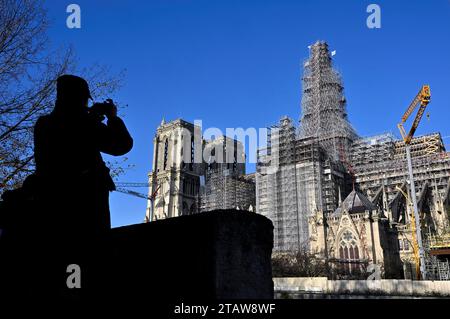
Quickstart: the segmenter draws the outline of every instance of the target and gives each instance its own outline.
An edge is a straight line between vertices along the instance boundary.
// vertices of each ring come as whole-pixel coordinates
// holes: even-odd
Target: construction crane
[[[151,187],[150,183],[132,182],[115,182],[116,187],[116,191],[127,194],[133,196],[146,199],[150,201],[150,212],[149,217],[145,216],[145,222],[152,222],[154,215],[155,200],[156,196],[160,190],[164,182],[168,181],[168,177],[158,178],[157,180],[155,176],[153,183],[157,188],[149,195],[143,194],[132,190],[126,189],[128,188]],[[174,187],[178,192],[178,189],[175,185]]]
[[[149,187],[149,183],[145,183],[127,182],[117,182],[115,183],[116,187]]]
[[[421,89],[407,109],[402,118],[401,121],[398,125],[399,130],[406,145],[409,145],[424,113],[426,108],[429,103],[431,98],[431,94],[429,85],[423,85]],[[407,136],[403,125],[409,117],[413,112],[420,102],[420,106],[412,125]]]
[[[420,258],[419,247],[417,237],[415,217],[415,216],[414,212],[411,216],[411,223],[412,239],[413,257],[414,255],[415,267],[416,279],[420,279],[420,273],[421,275],[420,268]],[[396,186],[396,189],[404,196],[407,201],[410,208],[412,208],[412,204],[409,196],[403,191],[401,187]]]
[[[146,199],[150,201],[150,217],[145,216],[145,222],[150,222],[153,218],[154,200],[157,194],[157,193],[161,186],[161,184],[157,186],[156,190],[149,196],[132,190],[127,189],[127,187],[149,187],[150,183],[135,183],[121,182],[117,182],[116,185],[116,191],[119,192],[137,197]]]
[[[422,279],[426,279],[425,256],[423,245],[421,230],[420,219],[418,209],[415,187],[412,165],[410,147],[411,141],[423,115],[427,106],[429,103],[431,98],[431,94],[429,85],[423,85],[421,89],[407,109],[398,125],[401,134],[405,144],[406,154],[409,176],[410,191],[413,205],[413,217],[410,222],[414,223],[411,230],[415,231],[415,236],[412,237],[416,241],[413,245],[417,245],[419,253],[419,268]],[[408,134],[407,135],[404,126],[403,126],[420,103],[419,108]]]

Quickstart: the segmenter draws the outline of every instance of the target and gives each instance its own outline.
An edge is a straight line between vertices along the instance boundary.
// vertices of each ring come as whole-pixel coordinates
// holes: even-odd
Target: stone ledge
[[[204,300],[249,298],[250,299],[270,299],[274,296],[271,266],[271,255],[273,244],[273,226],[271,221],[263,216],[250,212],[231,210],[224,210],[167,219],[144,224],[131,225],[112,229],[106,242],[81,245],[80,253],[76,259],[69,252],[64,259],[60,257],[60,247],[71,248],[63,242],[59,243],[55,240],[44,236],[45,240],[38,240],[43,229],[38,229],[29,223],[15,228],[22,235],[9,241],[7,234],[0,239],[0,248],[8,257],[9,263],[0,265],[0,281],[6,277],[6,282],[21,296],[28,294],[42,296],[54,295],[55,291],[49,291],[48,281],[54,280],[69,300],[81,298],[86,295],[88,299],[101,297],[111,300],[131,300],[135,301],[162,300]],[[60,270],[62,265],[77,263],[80,259],[82,288],[67,290],[65,284],[68,273],[59,271],[57,277],[53,270],[56,266]],[[31,270],[33,280],[23,275]],[[50,241],[56,243],[51,249],[46,246]]]

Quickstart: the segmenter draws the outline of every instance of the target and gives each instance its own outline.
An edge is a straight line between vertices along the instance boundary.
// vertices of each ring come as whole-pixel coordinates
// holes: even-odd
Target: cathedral
[[[237,209],[253,211],[255,205],[255,191],[254,174],[245,174],[245,155],[242,143],[229,137],[219,136],[211,140],[204,139],[200,127],[181,119],[168,122],[162,121],[156,132],[153,142],[154,146],[153,159],[153,169],[149,174],[149,189],[146,216],[146,222],[219,209]]]
[[[401,278],[403,274],[399,251],[398,232],[396,228],[383,213],[364,194],[354,190],[340,203],[338,207],[327,219],[319,212],[309,217],[310,235],[310,249],[312,253],[328,261],[332,273],[339,273],[345,275],[354,273],[358,275],[362,273],[369,274],[376,271],[380,278]]]
[[[413,138],[410,145],[416,194],[410,194],[405,145],[403,141],[390,134],[361,138],[352,127],[347,117],[344,89],[340,75],[332,66],[332,56],[326,43],[319,41],[309,47],[310,57],[304,64],[301,119],[297,128],[292,119],[284,117],[275,125],[268,128],[268,146],[258,150],[258,161],[256,169],[256,204],[257,212],[271,219],[274,225],[274,253],[280,253],[307,250],[322,257],[331,269],[349,274],[376,268],[382,278],[415,278],[417,273],[418,253],[412,222],[413,214],[411,197],[416,196],[418,205],[423,242],[427,247],[430,238],[446,236],[450,233],[449,221],[450,207],[450,153],[446,152],[440,133],[433,133]],[[429,278],[438,278],[439,267],[435,262],[430,264]],[[437,260],[432,256],[425,256],[425,260]]]
[[[163,119],[157,130],[154,140],[153,169],[149,174],[149,198],[146,215],[148,221],[220,209],[239,209],[256,212],[269,218],[274,226],[274,253],[307,251],[322,258],[334,272],[351,276],[362,273],[368,276],[374,273],[382,278],[413,278],[417,275],[418,252],[414,234],[411,197],[416,195],[424,247],[432,239],[448,236],[450,207],[450,153],[446,152],[440,132],[414,137],[410,146],[416,194],[410,193],[404,141],[388,133],[361,139],[347,118],[346,101],[341,75],[332,67],[332,56],[326,43],[318,41],[310,47],[310,57],[304,64],[301,119],[298,126],[287,116],[267,129],[267,146],[257,150],[256,173],[246,175],[244,149],[239,141],[224,136],[209,140],[203,139],[200,127],[181,119],[166,123]],[[430,278],[436,278],[439,267],[431,263]],[[436,256],[426,256],[427,260],[436,260]]]

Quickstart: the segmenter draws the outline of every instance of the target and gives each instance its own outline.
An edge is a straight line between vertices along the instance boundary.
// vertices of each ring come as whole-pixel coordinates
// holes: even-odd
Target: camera
[[[105,115],[110,114],[112,113],[114,108],[115,108],[115,105],[112,99],[107,99],[103,102],[97,102],[92,105],[92,107],[88,109],[89,114],[90,114],[102,120],[104,119]]]

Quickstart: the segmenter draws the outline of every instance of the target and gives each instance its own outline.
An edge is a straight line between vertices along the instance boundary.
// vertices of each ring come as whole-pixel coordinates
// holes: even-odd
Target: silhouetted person
[[[71,75],[63,75],[57,79],[57,97],[54,110],[48,115],[40,117],[35,126],[34,137],[36,173],[28,176],[21,188],[4,193],[0,216],[0,221],[6,228],[0,242],[0,253],[2,261],[0,265],[0,285],[4,288],[0,295],[6,294],[11,298],[22,295],[27,296],[27,291],[34,297],[61,296],[76,297],[81,294],[93,292],[92,288],[101,286],[102,267],[107,267],[106,260],[108,256],[105,243],[110,227],[109,192],[116,189],[108,169],[102,159],[101,152],[117,156],[125,154],[131,150],[133,141],[123,122],[117,115],[117,108],[110,99],[103,103],[97,103],[88,109],[88,101],[91,96],[87,82],[82,78]],[[69,290],[66,284],[66,279],[69,275],[66,271],[69,264],[78,264],[81,268],[82,287],[78,290]],[[107,123],[103,123],[106,115]]]
[[[46,197],[53,200],[58,205],[54,225],[59,226],[66,231],[84,236],[100,236],[110,228],[109,192],[115,189],[113,181],[105,164],[102,159],[100,152],[116,156],[123,155],[131,150],[133,141],[123,122],[117,115],[117,108],[109,99],[109,103],[95,104],[92,108],[88,109],[88,101],[91,96],[87,82],[82,78],[71,75],[63,75],[57,79],[57,97],[55,107],[51,114],[40,117],[36,123],[34,133],[36,172],[37,179],[45,185]],[[107,119],[107,124],[102,123],[105,115]]]
[[[103,103],[97,103],[88,109],[88,101],[91,97],[88,85],[84,79],[71,75],[63,75],[57,79],[57,98],[53,113],[39,118],[34,128],[34,147],[36,167],[36,177],[43,208],[45,214],[42,218],[44,236],[51,236],[44,241],[49,244],[50,259],[58,258],[48,269],[49,277],[56,281],[49,284],[67,294],[66,280],[66,266],[73,263],[80,266],[82,271],[82,290],[92,290],[92,283],[98,281],[98,274],[102,272],[100,263],[108,256],[105,250],[104,240],[110,228],[109,192],[116,188],[101,155],[101,152],[117,156],[125,154],[131,150],[133,141],[123,122],[117,115],[117,108],[110,99]],[[103,123],[106,115],[107,121]]]

